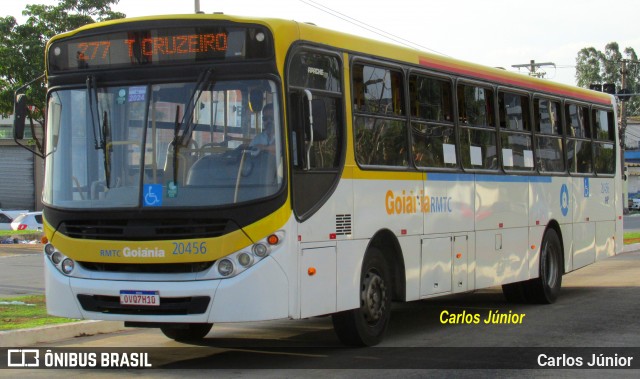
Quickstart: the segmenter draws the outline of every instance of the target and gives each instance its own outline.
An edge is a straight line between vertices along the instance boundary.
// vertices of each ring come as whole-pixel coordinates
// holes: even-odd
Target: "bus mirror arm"
[[[34,150],[33,148],[22,143],[26,121],[28,115],[27,104],[27,97],[25,93],[23,93],[26,89],[34,83],[43,79],[45,75],[43,74],[20,87],[15,91],[14,102],[14,111],[13,134],[15,143],[24,148],[30,151],[39,157],[44,158],[44,149],[38,142],[34,132],[32,138],[36,139],[36,145],[39,150]],[[32,129],[33,131],[33,120],[32,122]]]
[[[313,145],[314,136],[313,135],[313,110],[312,103],[313,97],[309,89],[305,89],[304,92],[308,100],[309,114],[309,143],[306,149],[306,153],[305,170],[310,170],[310,152]]]

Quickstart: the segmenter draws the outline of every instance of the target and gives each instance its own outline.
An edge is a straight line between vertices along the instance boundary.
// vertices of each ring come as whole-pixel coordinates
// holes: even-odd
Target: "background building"
[[[0,208],[5,209],[19,209],[42,210],[41,198],[44,173],[44,161],[25,149],[15,144],[12,131],[13,117],[5,118],[0,116]]]

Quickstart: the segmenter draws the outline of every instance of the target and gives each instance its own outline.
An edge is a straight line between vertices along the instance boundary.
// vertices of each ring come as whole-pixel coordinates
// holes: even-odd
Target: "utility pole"
[[[202,11],[201,13],[200,6],[200,0],[194,0],[194,4],[195,12],[196,14],[203,13]]]
[[[627,121],[626,116],[626,101],[620,101],[620,138],[622,146],[622,149],[624,149],[625,145]],[[621,62],[621,92],[626,89],[626,75],[628,74],[627,69],[627,64],[628,60],[624,59]]]
[[[555,63],[552,62],[536,63],[535,60],[530,60],[530,63],[526,64],[522,64],[512,65],[513,68],[527,68],[529,71],[529,76],[540,78],[542,78],[547,74],[543,71],[537,71],[538,68],[545,66],[551,66],[555,67]]]

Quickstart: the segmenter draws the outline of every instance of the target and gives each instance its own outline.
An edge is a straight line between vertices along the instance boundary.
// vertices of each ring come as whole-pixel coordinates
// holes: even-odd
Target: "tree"
[[[590,84],[596,84],[611,83],[615,84],[618,91],[622,88],[622,77],[621,72],[623,59],[626,63],[625,84],[624,88],[628,88],[635,93],[640,92],[640,68],[637,55],[634,49],[630,47],[625,48],[622,53],[617,42],[611,42],[605,46],[604,52],[591,47],[582,48],[578,53],[576,60],[576,82],[578,86],[588,88]],[[640,96],[634,96],[626,103],[627,115],[632,116],[636,116],[640,115]]]
[[[45,66],[44,59],[46,42],[54,35],[71,30],[90,23],[127,17],[123,13],[111,11],[111,5],[117,4],[120,0],[60,0],[57,5],[27,5],[22,14],[28,17],[25,23],[20,25],[13,16],[0,17],[0,114],[5,116],[13,112],[14,93],[16,89],[43,74]],[[30,86],[27,92],[27,96],[32,107],[29,116],[31,122],[36,122],[42,127],[44,123],[44,115],[46,90],[44,82]]]

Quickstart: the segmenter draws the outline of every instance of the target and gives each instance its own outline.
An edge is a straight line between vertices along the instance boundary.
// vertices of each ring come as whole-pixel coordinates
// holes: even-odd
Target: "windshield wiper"
[[[173,184],[177,186],[178,158],[178,151],[181,146],[185,146],[190,141],[187,139],[186,144],[184,138],[189,138],[193,128],[192,126],[193,114],[195,106],[199,99],[213,73],[213,69],[209,68],[199,74],[196,84],[190,96],[181,121],[180,120],[180,106],[176,106],[176,110],[174,126],[174,137],[172,142],[173,148],[173,155],[172,159],[173,167]]]
[[[110,134],[110,125],[109,125],[107,112],[106,109],[103,113],[102,134],[102,140],[101,142],[103,150],[104,160],[104,165],[106,180],[106,187],[110,189],[110,175],[111,171],[109,150]]]
[[[180,128],[179,113],[180,115],[180,105],[176,105],[176,110],[174,126],[174,137],[172,142],[173,150],[172,162],[173,170],[172,168],[173,174],[173,186],[178,184],[176,180],[177,176],[178,168],[178,136]]]
[[[200,97],[205,88],[209,85],[209,81],[213,73],[213,68],[209,68],[200,73],[195,86],[191,94],[183,115],[182,120],[177,126],[179,130],[175,134],[175,138],[180,146],[186,146],[185,139],[186,138],[188,144],[193,127],[193,112]],[[176,122],[178,118],[176,115]]]
[[[87,95],[89,106],[92,129],[94,140],[94,146],[95,150],[103,149],[103,156],[105,171],[105,183],[107,188],[110,188],[110,167],[109,156],[107,151],[106,140],[110,133],[110,129],[106,111],[104,111],[103,116],[102,128],[99,126],[96,129],[96,117],[99,125],[100,120],[98,105],[97,90],[97,86],[95,78],[92,76],[87,76],[86,83]],[[94,102],[95,101],[96,109],[94,112]]]
[[[94,146],[96,150],[103,148],[103,137],[100,128],[98,128],[98,133],[96,133],[96,126],[95,119],[98,118],[99,123],[99,113],[97,116],[93,109],[94,99],[96,103],[96,109],[97,107],[97,90],[95,82],[95,78],[92,76],[87,76],[86,83],[86,89],[88,102],[89,106],[92,129],[94,140]],[[97,134],[99,134],[100,139],[100,143],[98,142],[98,138]]]

